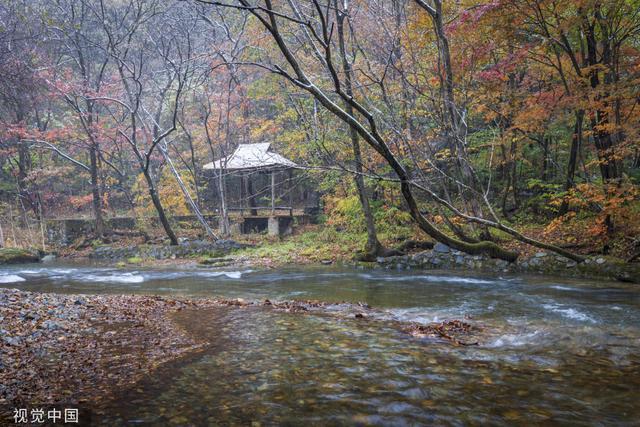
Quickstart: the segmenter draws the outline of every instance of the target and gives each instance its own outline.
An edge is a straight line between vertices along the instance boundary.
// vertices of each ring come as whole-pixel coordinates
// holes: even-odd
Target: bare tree
[[[173,4],[155,0],[143,1],[128,1],[121,5],[108,4],[102,0],[92,9],[102,21],[102,30],[106,36],[107,44],[104,48],[109,54],[115,65],[122,96],[99,96],[94,98],[120,110],[112,113],[119,121],[118,133],[128,144],[137,161],[139,169],[146,181],[151,199],[166,234],[173,245],[177,245],[178,241],[169,221],[157,190],[158,167],[153,162],[160,145],[177,129],[177,117],[181,98],[187,84],[189,58],[181,49],[180,35],[174,27],[166,25]]]

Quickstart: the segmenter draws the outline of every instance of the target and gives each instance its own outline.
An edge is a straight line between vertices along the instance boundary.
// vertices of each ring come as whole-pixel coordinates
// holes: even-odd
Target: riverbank
[[[16,289],[0,289],[0,328],[1,332],[0,406],[27,403],[75,403],[92,402],[110,398],[110,392],[131,385],[161,364],[198,350],[207,344],[195,340],[170,321],[168,314],[187,308],[208,306],[209,302],[205,301],[148,296],[116,295],[60,295],[21,291]]]
[[[415,242],[416,246],[434,246],[428,250],[411,249],[400,255],[381,257],[372,262],[359,261],[354,247],[347,245],[334,248],[335,243],[327,244],[318,241],[314,246],[309,243],[309,237],[279,241],[266,241],[240,244],[227,240],[220,244],[206,244],[199,242],[188,242],[176,247],[158,246],[128,246],[122,247],[100,246],[89,257],[120,267],[141,266],[148,267],[177,266],[208,269],[231,268],[237,269],[268,268],[318,264],[351,266],[370,269],[425,270],[443,270],[476,273],[497,273],[526,274],[580,278],[613,280],[632,283],[640,283],[640,263],[629,263],[614,257],[597,255],[587,256],[584,262],[580,263],[548,251],[529,252],[513,263],[480,255],[471,255],[453,249],[443,244],[428,245],[424,242]]]
[[[69,246],[60,248],[57,252],[60,258],[87,259],[115,267],[159,267],[180,266],[186,268],[218,269],[223,268],[275,268],[304,265],[335,265],[404,270],[448,270],[473,273],[499,273],[526,274],[612,280],[634,283],[640,283],[640,262],[619,257],[625,252],[628,256],[629,251],[617,252],[619,256],[599,254],[593,245],[580,247],[578,253],[585,258],[585,262],[579,263],[549,251],[540,250],[524,245],[508,247],[522,254],[517,261],[512,263],[479,255],[470,255],[450,248],[443,244],[417,240],[408,232],[393,239],[389,234],[382,240],[385,247],[392,249],[393,256],[379,257],[372,262],[362,262],[359,249],[365,246],[366,235],[338,230],[332,227],[303,226],[292,235],[284,238],[276,238],[258,234],[237,236],[237,241],[229,239],[212,242],[194,237],[181,239],[180,245],[172,246],[161,240],[149,243],[136,238],[123,238],[116,242],[78,247]]]

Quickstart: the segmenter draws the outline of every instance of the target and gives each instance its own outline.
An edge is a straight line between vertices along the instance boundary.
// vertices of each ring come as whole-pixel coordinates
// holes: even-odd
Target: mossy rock
[[[214,267],[225,267],[230,265],[233,263],[233,259],[223,258],[217,257],[219,258],[201,258],[198,262],[199,266]]]
[[[0,248],[0,265],[7,264],[14,264],[34,262],[39,262],[40,258],[38,254],[32,252],[27,250],[15,248]]]
[[[211,250],[203,254],[203,259],[206,258],[214,259],[221,258],[225,257],[230,251],[229,252],[221,250]]]
[[[134,256],[135,257],[131,257],[126,260],[128,264],[140,264],[145,261],[144,260],[144,259],[140,257]]]

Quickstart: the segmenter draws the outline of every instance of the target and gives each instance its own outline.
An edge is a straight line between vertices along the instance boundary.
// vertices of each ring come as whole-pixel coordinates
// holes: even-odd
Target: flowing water
[[[470,424],[517,425],[579,424],[584,425],[640,425],[640,289],[637,285],[535,277],[463,276],[439,272],[398,272],[329,268],[308,268],[255,271],[169,270],[129,270],[82,266],[40,266],[0,269],[0,286],[36,291],[82,293],[132,293],[240,297],[250,300],[307,299],[356,302],[363,301],[378,309],[375,319],[360,319],[323,313],[285,313],[261,307],[239,309],[232,307],[180,312],[175,319],[193,333],[213,343],[205,352],[163,367],[110,405],[101,421],[109,425],[253,425],[466,425]],[[394,321],[425,323],[466,318],[484,331],[478,346],[456,346],[441,340],[413,338],[401,330]]]

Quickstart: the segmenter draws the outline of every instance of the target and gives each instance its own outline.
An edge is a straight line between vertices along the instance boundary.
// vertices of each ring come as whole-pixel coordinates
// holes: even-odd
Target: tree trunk
[[[610,127],[609,113],[607,109],[609,103],[607,99],[608,95],[606,91],[602,94],[596,94],[596,101],[603,101],[603,107],[594,109],[590,115],[590,123],[597,154],[604,187],[605,197],[609,197],[610,186],[620,184],[621,172],[621,166],[615,155],[615,142]],[[596,25],[585,18],[583,28],[585,33],[587,52],[587,64],[592,67],[589,73],[590,88],[595,91],[600,87],[600,80],[598,66],[607,67],[604,84],[611,84],[613,79],[611,43],[606,25],[600,25],[600,31],[596,32]],[[606,215],[605,222],[608,234],[612,232],[614,227],[611,215]],[[601,20],[599,6],[597,3],[594,15],[597,20]],[[598,59],[598,48],[601,48],[602,54]],[[601,40],[597,40],[597,34],[601,34]]]
[[[29,192],[27,186],[27,177],[28,173],[31,168],[31,160],[29,151],[23,142],[18,142],[18,169],[17,180],[19,197],[22,203],[26,202],[31,210],[38,219],[39,217],[39,212],[36,205]],[[26,222],[26,215],[25,220]]]
[[[92,195],[92,204],[96,226],[95,227],[95,234],[99,237],[104,235],[105,229],[102,211],[101,195],[98,177],[98,166],[96,148],[94,144],[91,144],[89,151],[90,157],[90,167]]]
[[[219,169],[218,181],[220,201],[220,232],[223,237],[228,237],[230,232],[230,227],[228,214],[226,202],[226,193],[225,186],[224,169]]]
[[[579,151],[583,141],[583,132],[584,110],[579,110],[575,112],[575,119],[574,130],[572,136],[572,140],[569,157],[567,168],[567,173],[563,191],[567,192],[572,189],[574,185],[575,173]],[[568,203],[565,199],[562,204],[559,211],[559,215],[565,215],[568,210]]]
[[[206,221],[199,208],[197,203],[192,198],[187,187],[186,186],[169,155],[166,145],[160,146],[159,149],[170,168],[182,192],[185,199],[189,205],[192,211],[205,230],[208,236],[215,241],[219,239],[218,238],[210,227]]]
[[[367,233],[367,242],[365,248],[365,257],[370,258],[375,256],[383,252],[383,248],[377,237],[375,222],[367,193],[363,175],[362,158],[358,134],[356,130],[353,126],[349,126],[349,130],[354,160],[355,174],[354,178],[358,195],[364,215]],[[353,96],[351,63],[347,59],[344,35],[344,21],[346,17],[347,10],[341,12],[337,5],[337,1],[333,1],[336,9],[339,46],[343,71],[345,75],[345,91],[349,96]],[[351,104],[345,102],[345,111],[351,116],[355,115]],[[343,2],[346,10],[348,7],[348,1]]]
[[[178,241],[176,236],[172,229],[165,212],[160,199],[158,195],[152,178],[148,170],[143,170],[143,174],[147,182],[148,187],[150,196],[164,230],[172,245],[178,245]]]

